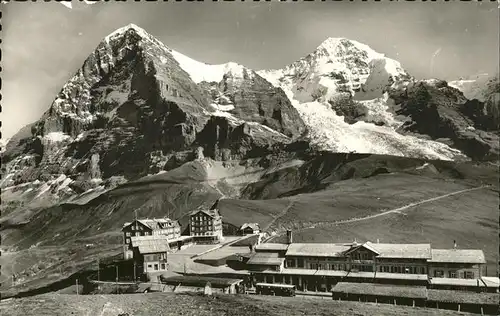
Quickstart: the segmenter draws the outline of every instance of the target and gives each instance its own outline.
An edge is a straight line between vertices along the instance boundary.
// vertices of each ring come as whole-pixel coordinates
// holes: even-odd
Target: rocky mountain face
[[[474,160],[498,160],[499,148],[499,140],[498,125],[494,123],[495,117],[484,112],[485,104],[477,100],[467,100],[459,90],[448,86],[447,82],[435,80],[414,82],[406,87],[404,91],[393,89],[388,92],[399,107],[395,112],[409,118],[399,129],[403,132],[411,132],[430,136],[433,139],[440,139],[465,153]]]
[[[474,79],[454,81],[449,83],[450,86],[459,89],[470,102],[466,109],[467,115],[471,117],[478,122],[480,128],[491,131],[499,129],[500,119],[500,76],[498,73],[494,76],[488,76],[485,74]]]
[[[118,30],[104,39],[76,73],[64,86],[48,110],[38,122],[26,128],[15,136],[3,156],[6,167],[2,188],[36,183],[38,191],[49,190],[61,197],[82,193],[99,186],[109,187],[113,185],[177,167],[200,156],[204,156],[219,160],[238,160],[261,154],[272,149],[275,144],[291,142],[305,132],[305,125],[282,91],[274,87],[250,69],[241,69],[240,73],[229,67],[200,83],[180,66],[187,60],[138,27],[132,25]]]
[[[418,81],[411,77],[397,61],[386,57],[363,44],[343,38],[329,38],[310,54],[282,69],[254,71],[236,63],[210,65],[199,62],[169,48],[142,29],[134,25],[129,25],[114,32],[105,38],[63,88],[40,120],[24,128],[11,139],[2,155],[4,167],[1,185],[5,199],[31,201],[46,199],[45,204],[67,201],[87,200],[119,184],[180,167],[187,162],[203,158],[231,162],[260,158],[267,155],[283,156],[284,149],[305,145],[313,150],[367,153],[442,160],[494,159],[498,151],[498,85],[491,85],[489,97],[482,100],[468,100],[457,90],[440,81]]]

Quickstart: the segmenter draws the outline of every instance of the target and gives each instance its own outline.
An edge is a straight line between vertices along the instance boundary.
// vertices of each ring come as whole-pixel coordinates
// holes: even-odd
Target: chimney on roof
[[[379,244],[379,239],[377,237],[377,244]]]
[[[454,249],[458,248],[457,247],[457,244],[455,239],[453,242],[454,242]]]
[[[293,235],[291,230],[287,230],[287,244],[292,244],[293,240]]]

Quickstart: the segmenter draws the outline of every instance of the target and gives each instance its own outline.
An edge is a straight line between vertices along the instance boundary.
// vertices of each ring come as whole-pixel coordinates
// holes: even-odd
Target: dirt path
[[[431,198],[408,204],[404,206],[389,210],[384,211],[379,213],[358,218],[328,222],[318,223],[312,226],[301,228],[294,231],[298,232],[303,231],[309,229],[319,227],[349,223],[363,221],[368,220],[393,213],[400,213],[404,210],[423,204],[435,201],[446,198],[451,196],[473,191],[479,190],[491,187],[491,185],[485,185],[479,187],[471,188],[457,191]],[[269,238],[266,242],[267,242],[281,235],[284,232],[278,232],[277,234]],[[278,218],[277,216],[272,222],[274,223]]]
[[[276,221],[286,215],[291,208],[294,204],[295,203],[295,199],[291,198],[288,205],[275,217],[271,221],[265,228],[263,231],[268,231]],[[270,236],[265,242],[274,238],[276,236]]]

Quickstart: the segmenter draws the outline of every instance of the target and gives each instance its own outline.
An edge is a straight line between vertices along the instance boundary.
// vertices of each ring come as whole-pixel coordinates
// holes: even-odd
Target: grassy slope
[[[97,247],[88,248],[83,245],[73,244],[68,246],[40,247],[32,248],[13,253],[3,252],[0,261],[2,273],[0,276],[0,290],[3,297],[7,297],[22,292],[33,290],[58,281],[63,280],[83,269],[94,268],[96,267],[97,258],[101,258],[110,257],[121,253],[122,249],[121,245],[113,244],[102,244]],[[17,277],[16,284],[12,283],[12,275],[14,271]]]
[[[495,275],[498,267],[498,192],[491,189],[484,189],[476,191],[469,192],[410,208],[399,214],[390,214],[368,220],[342,224],[321,225],[317,227],[294,231],[294,242],[318,242],[351,241],[355,238],[359,241],[370,240],[375,242],[378,238],[381,242],[399,242],[403,243],[430,242],[434,248],[453,248],[453,240],[456,240],[459,248],[478,248],[484,250],[488,264],[488,275]],[[281,236],[273,241],[284,241],[285,237]]]
[[[351,302],[340,302],[329,299],[266,297],[230,295],[218,295],[215,299],[196,294],[151,293],[149,294],[102,295],[89,296],[61,295],[51,294],[0,303],[0,314],[13,316],[22,315],[34,315],[38,316],[49,315],[92,315],[113,316],[123,313],[138,316],[162,315],[209,316],[237,316],[267,316],[284,315],[291,316],[298,315],[359,316],[378,315],[391,316],[408,315],[423,316],[446,315],[471,315],[471,314],[442,310],[406,307],[389,305]]]
[[[317,224],[378,213],[385,209],[403,206],[409,203],[485,183],[498,183],[498,168],[492,165],[456,164],[445,162],[433,162],[434,168],[416,169],[424,163],[417,159],[369,155],[359,155],[346,162],[338,153],[311,158],[303,165],[293,165],[275,172],[270,172],[255,184],[247,185],[246,194],[261,200],[249,200],[225,199],[220,201],[220,208],[225,221],[238,225],[247,222],[258,222],[263,228],[273,222],[271,229],[280,231],[286,228],[299,229]],[[87,243],[95,243],[97,247],[108,244],[117,248],[121,242],[120,229],[124,222],[133,220],[136,208],[140,217],[153,217],[168,216],[181,219],[183,225],[184,215],[199,205],[211,205],[222,193],[213,186],[213,181],[206,181],[207,172],[189,163],[175,171],[121,186],[100,196],[84,205],[61,205],[35,212],[26,226],[2,231],[2,244],[20,249],[17,261],[21,261],[29,247],[36,244],[40,253],[70,261],[74,259],[65,255],[65,248],[79,247]],[[406,241],[421,242],[423,237],[437,246],[448,246],[455,238],[461,247],[484,248],[489,261],[494,262],[496,233],[498,194],[492,191],[482,190],[460,197],[456,196],[416,207],[425,211],[418,213],[413,211],[407,216],[417,216],[409,220],[393,214],[368,221],[349,224],[343,228],[320,226],[315,229],[296,232],[294,240],[316,242],[338,240],[367,239],[400,242]],[[32,279],[52,273],[41,269]],[[380,170],[397,173],[369,176]],[[246,181],[244,172],[239,174],[237,182]],[[88,250],[82,250],[82,257],[93,256]],[[219,171],[225,179],[233,171]],[[62,247],[58,253],[52,246]],[[251,171],[251,179],[255,178],[255,173]],[[41,263],[47,265],[42,256]],[[480,202],[472,204],[475,199]]]

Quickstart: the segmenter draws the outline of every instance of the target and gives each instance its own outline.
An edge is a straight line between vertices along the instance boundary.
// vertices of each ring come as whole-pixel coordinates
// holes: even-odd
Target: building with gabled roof
[[[175,240],[179,238],[181,233],[180,225],[178,221],[167,218],[154,218],[152,219],[147,218],[143,219],[137,219],[131,222],[124,223],[122,228],[124,244],[124,259],[131,259],[133,255],[131,244],[131,237],[142,236],[162,235],[167,237],[170,240]]]
[[[197,243],[217,243],[223,240],[223,236],[222,217],[217,209],[211,209],[199,208],[191,213],[189,216],[189,228],[190,234]]]
[[[483,267],[486,261],[482,250],[454,249],[433,249],[429,243],[400,244],[396,243],[375,243],[368,241],[364,243],[293,243],[291,232],[288,232],[287,243],[278,244],[269,243],[260,244],[255,247],[255,256],[249,260],[248,269],[254,273],[255,281],[268,283],[281,282],[288,284],[294,284],[299,290],[328,291],[339,281],[352,282],[365,282],[389,284],[429,286],[434,278],[450,278],[458,281],[443,282],[437,281],[433,283],[437,286],[459,287],[461,289],[470,289],[469,282],[462,282],[457,280],[479,280],[482,276]],[[476,282],[476,289],[489,290],[485,282]],[[281,269],[278,260],[284,259],[284,265]]]
[[[170,252],[169,239],[166,235],[148,235],[146,236],[136,236],[130,237],[130,246],[132,249],[135,266],[138,271],[146,273],[166,271],[168,269],[167,260],[168,253]]]
[[[240,231],[242,235],[256,234],[260,233],[260,227],[258,223],[245,223],[240,227]]]

